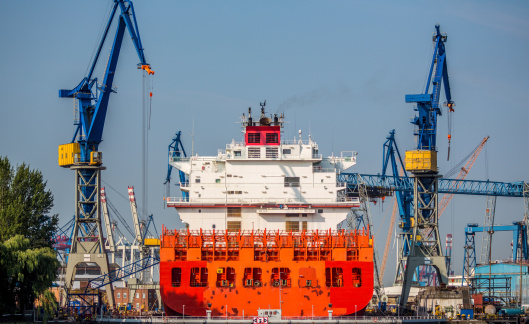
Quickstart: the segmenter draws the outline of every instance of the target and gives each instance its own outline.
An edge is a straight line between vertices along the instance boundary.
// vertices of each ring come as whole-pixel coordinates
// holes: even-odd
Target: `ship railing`
[[[313,166],[313,172],[316,173],[336,173],[337,170],[334,168],[323,168],[320,166]]]
[[[190,202],[190,201],[189,197],[167,197],[166,199],[167,203],[175,203]]]
[[[199,161],[214,161],[218,160],[217,157],[206,156],[204,157],[200,156],[184,157],[173,156],[175,151],[169,151],[169,162],[180,162]]]
[[[311,142],[311,140],[302,140],[294,139],[292,140],[281,140],[281,145],[309,145]],[[314,143],[313,141],[312,143]]]
[[[172,156],[174,155],[174,151],[170,151],[169,154],[169,161],[172,162],[186,162],[190,161],[191,158],[187,157]]]
[[[269,198],[265,200],[262,198],[197,198],[191,199],[188,197],[167,197],[166,200],[167,204],[190,203],[212,204],[213,203],[226,203],[255,204],[277,204],[300,203],[307,204],[324,203],[359,203],[359,197],[342,197],[320,198],[310,198],[309,200],[297,198],[277,198],[277,200],[272,200],[275,198]]]
[[[245,142],[237,142],[233,141],[232,143],[226,145],[226,150],[232,149],[235,148],[240,148],[245,147]]]

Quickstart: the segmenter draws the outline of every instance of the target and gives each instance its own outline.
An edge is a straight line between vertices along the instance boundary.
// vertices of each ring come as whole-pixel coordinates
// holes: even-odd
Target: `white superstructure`
[[[345,194],[345,183],[337,183],[337,174],[356,164],[356,152],[341,152],[340,156],[323,157],[318,152],[318,146],[310,137],[306,140],[299,139],[293,140],[281,140],[282,117],[267,118],[262,107],[259,122],[253,122],[250,109],[247,119],[243,114],[242,123],[246,141],[227,144],[225,150],[219,150],[217,156],[194,156],[190,158],[173,157],[170,151],[170,164],[186,174],[188,182],[179,184],[186,197],[167,197],[167,206],[176,208],[182,221],[187,224],[189,229],[246,230],[258,229],[295,231],[336,229],[337,225],[344,220],[351,207],[356,207],[360,204],[357,198],[347,198]]]

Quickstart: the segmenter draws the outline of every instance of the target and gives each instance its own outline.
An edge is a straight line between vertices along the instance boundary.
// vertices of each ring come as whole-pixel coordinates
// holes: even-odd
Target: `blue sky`
[[[467,155],[487,134],[492,137],[467,178],[503,181],[528,181],[529,95],[529,3],[524,1],[447,1],[439,2],[401,1],[137,1],[135,5],[140,32],[147,57],[155,71],[151,127],[149,135],[149,209],[155,216],[158,228],[163,224],[171,228],[180,226],[175,210],[163,209],[164,181],[167,168],[167,146],[176,131],[182,130],[185,148],[191,152],[191,135],[194,120],[194,150],[201,155],[213,155],[233,138],[241,139],[238,117],[250,107],[259,109],[259,102],[266,99],[269,112],[284,111],[288,121],[284,135],[290,139],[301,129],[318,141],[323,155],[353,150],[358,151],[358,163],[354,171],[377,174],[381,169],[382,145],[390,129],[396,129],[399,147],[402,151],[415,147],[410,120],[414,113],[412,105],[404,103],[405,94],[421,93],[424,88],[432,52],[431,36],[437,22],[448,35],[447,58],[453,99],[456,103],[452,136],[452,160],[446,161],[447,118],[440,116],[438,138],[441,174]],[[55,209],[64,224],[74,213],[74,173],[57,166],[57,146],[70,141],[73,134],[72,100],[58,98],[58,90],[75,87],[85,74],[111,1],[0,1],[1,80],[0,155],[7,155],[15,165],[24,162],[42,171],[55,197]],[[136,66],[138,59],[130,40],[126,35],[114,80],[119,92],[111,97],[101,148],[107,169],[103,174],[104,181],[125,196],[128,184],[136,187],[137,197],[141,197],[141,131],[142,77]],[[440,222],[443,244],[446,232],[454,235],[453,256],[457,274],[461,271],[465,223],[483,221],[485,209],[485,197],[455,197]],[[500,198],[497,205],[496,222],[506,224],[523,218],[522,199]],[[371,205],[381,255],[388,228],[391,203]],[[497,259],[507,258],[510,236],[498,234],[492,256]],[[108,196],[127,218],[130,214],[128,202],[115,192],[107,189]],[[384,282],[391,282],[394,271],[394,254],[392,250]],[[108,44],[102,54],[105,58],[110,50]]]

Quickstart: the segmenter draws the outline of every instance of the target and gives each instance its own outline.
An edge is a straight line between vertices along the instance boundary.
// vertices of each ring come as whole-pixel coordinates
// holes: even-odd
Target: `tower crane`
[[[75,204],[76,208],[74,228],[71,247],[65,280],[65,288],[67,292],[72,286],[77,264],[84,262],[90,262],[98,264],[102,273],[109,273],[108,257],[104,251],[104,243],[100,211],[100,174],[105,168],[102,164],[102,155],[99,151],[110,95],[114,92],[113,81],[125,31],[128,30],[140,62],[137,67],[149,75],[154,74],[145,57],[132,1],[128,0],[114,0],[112,10],[88,73],[74,89],[59,90],[59,97],[74,99],[75,117],[74,121],[75,129],[74,135],[70,143],[59,146],[58,154],[59,166],[75,170]],[[93,75],[114,18],[119,11],[117,27],[102,83],[98,85],[98,78]],[[110,307],[114,307],[112,285],[107,285],[107,295]]]

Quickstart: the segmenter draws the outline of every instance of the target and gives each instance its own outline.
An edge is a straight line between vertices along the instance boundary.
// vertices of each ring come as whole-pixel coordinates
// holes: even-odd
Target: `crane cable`
[[[453,119],[453,112],[455,111],[453,107],[454,107],[454,103],[453,102],[449,102],[447,103],[448,111],[448,136],[447,134],[448,140],[448,147],[447,151],[448,153],[447,157],[447,161],[449,161],[450,157],[451,139]]]

